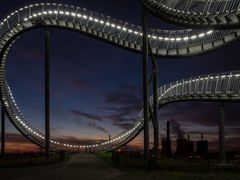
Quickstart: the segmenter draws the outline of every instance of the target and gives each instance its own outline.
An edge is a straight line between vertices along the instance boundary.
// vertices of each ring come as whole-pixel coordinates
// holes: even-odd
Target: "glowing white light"
[[[198,37],[195,35],[190,37],[192,38],[190,39],[196,39]]]
[[[63,11],[59,11],[59,14],[63,15],[65,13]]]
[[[169,41],[169,38],[164,38],[165,41]]]
[[[176,41],[181,41],[183,39],[181,38],[176,38]]]
[[[136,31],[134,31],[134,34],[138,35],[139,33]]]
[[[201,37],[204,37],[205,35],[205,33],[202,33],[197,36]]]
[[[211,30],[209,31],[205,34],[209,34],[208,35],[213,33],[213,31]]]

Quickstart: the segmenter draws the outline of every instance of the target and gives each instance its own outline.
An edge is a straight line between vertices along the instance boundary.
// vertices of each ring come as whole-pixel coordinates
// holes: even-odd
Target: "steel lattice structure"
[[[34,143],[45,148],[44,135],[40,131],[34,128],[21,112],[14,98],[6,78],[6,63],[8,53],[11,47],[22,34],[35,28],[48,27],[62,28],[82,33],[122,48],[142,54],[142,35],[143,37],[142,27],[117,20],[107,16],[78,7],[67,5],[52,3],[41,3],[29,5],[12,12],[0,22],[0,79],[1,101],[6,111],[9,118],[15,127],[27,138]],[[225,46],[238,40],[240,35],[239,22],[240,2],[237,0],[210,0],[206,1],[200,0],[178,0],[174,1],[166,0],[140,0],[145,7],[154,14],[167,21],[183,26],[189,27],[194,29],[178,30],[169,30],[151,29],[148,37],[153,55],[161,57],[183,57],[192,56],[209,52]],[[163,86],[158,89],[158,101],[159,107],[169,103],[184,101],[239,101],[240,97],[240,71],[195,77],[182,80]],[[141,111],[136,120],[130,128],[108,141],[98,144],[88,145],[66,144],[53,139],[50,140],[51,145],[51,149],[68,149],[73,151],[88,148],[93,148],[98,151],[107,151],[116,149],[126,144],[136,137],[143,130],[143,111]],[[150,99],[150,105],[153,106],[153,96]],[[206,30],[199,30],[202,28]]]

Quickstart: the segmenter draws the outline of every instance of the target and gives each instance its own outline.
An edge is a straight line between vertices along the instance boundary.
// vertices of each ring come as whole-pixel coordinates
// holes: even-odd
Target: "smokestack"
[[[170,131],[170,123],[171,122],[167,121],[166,134],[167,132],[166,138],[163,138],[162,143],[162,155],[166,157],[171,157],[172,153],[171,146]],[[164,136],[163,134],[162,138]]]
[[[111,139],[111,135],[109,133],[109,142]]]
[[[170,140],[170,123],[171,122],[167,121],[167,142],[171,141]]]
[[[194,142],[192,142],[190,138],[190,134],[188,134],[188,140],[187,144],[188,148],[188,155],[192,155],[194,152]]]
[[[170,131],[170,123],[171,122],[167,121],[167,143],[166,141],[167,145],[166,150],[167,152],[167,156],[170,157],[172,152],[171,150],[171,146]]]

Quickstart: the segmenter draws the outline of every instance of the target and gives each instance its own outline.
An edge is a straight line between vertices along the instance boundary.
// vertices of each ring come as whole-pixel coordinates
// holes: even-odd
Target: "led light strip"
[[[102,25],[106,25],[108,27],[115,28],[113,29],[121,30],[124,32],[135,35],[142,36],[143,36],[143,33],[139,31],[134,30],[120,25],[117,25],[108,21],[107,22],[98,18],[93,18],[95,17],[85,15],[83,14],[66,11],[61,11],[52,10],[48,11],[44,11],[39,13],[32,14],[34,15],[27,17],[29,18],[24,18],[25,23],[27,21],[33,20],[31,19],[44,15],[53,15],[51,14],[59,15],[63,15],[75,17],[83,19],[88,20],[91,22],[94,22]],[[197,35],[188,36],[180,37],[171,37],[173,38],[159,36],[151,35],[149,33],[148,38],[155,40],[164,41],[171,41],[180,42],[185,41],[194,40],[198,38],[202,38],[206,36],[207,35],[211,35],[213,32],[213,30],[210,30],[205,33],[201,33]]]
[[[54,140],[50,140],[51,143],[58,145],[63,145],[64,147],[75,148],[86,148],[99,147],[99,145],[103,145],[102,146],[106,145],[122,140],[126,137],[127,138],[131,137],[131,135],[137,128],[142,127],[142,120],[135,125],[135,126],[123,134],[112,139],[112,140],[104,142],[100,144],[88,145],[73,145],[64,143],[64,144]],[[231,75],[219,75],[213,76],[201,77],[191,80],[179,83],[178,82],[170,87],[164,92],[163,92],[159,98],[160,99],[164,96],[170,91],[174,88],[175,88],[182,85],[183,84],[187,84],[193,82],[195,82],[201,80],[201,81],[211,79],[211,80],[216,79],[220,79],[236,77],[240,77],[240,74],[234,74],[236,75],[229,74]],[[45,139],[44,136],[39,133],[33,129],[31,128],[33,127],[29,126],[20,119],[19,116],[15,116],[15,117],[20,124],[28,131],[39,138],[44,139]],[[15,100],[8,85],[7,85],[10,97],[11,97],[12,101],[14,104],[19,113],[23,116],[17,105]],[[5,103],[7,103],[6,100]],[[141,112],[140,115],[141,117]]]
[[[130,28],[126,28],[126,27],[119,25],[114,24],[116,23],[110,23],[109,21],[105,21],[101,19],[88,16],[84,14],[74,12],[57,10],[47,10],[49,11],[45,11],[37,13],[33,13],[32,16],[31,16],[24,18],[24,20],[25,22],[37,17],[45,15],[62,15],[71,16],[75,18],[79,18],[87,20],[92,21],[99,24],[105,25],[108,27],[115,28],[113,29],[121,30],[124,32],[138,36],[142,36],[143,34],[142,32],[134,30]],[[207,35],[211,35],[213,32],[213,30],[210,30],[204,33],[201,33],[197,35],[188,36],[178,37],[172,37],[172,38],[160,36],[152,35],[149,34],[148,37],[153,40],[156,40],[170,42],[168,41],[175,42],[182,42],[192,40],[194,40],[198,38],[202,38],[206,36]],[[7,23],[8,18],[9,19],[16,14],[24,10],[25,9],[36,6],[36,7],[40,5],[44,6],[45,4],[41,3],[42,4],[36,4],[23,7],[25,8],[20,8],[20,9],[12,13],[3,20],[0,24],[0,28],[5,24],[3,23]],[[50,3],[45,3],[47,4],[45,5],[50,5]]]
[[[231,75],[219,75],[215,76],[201,77],[187,81],[181,82],[180,83],[176,82],[177,83],[171,86],[165,91],[163,92],[159,98],[160,100],[161,98],[161,97],[165,96],[168,92],[172,90],[172,89],[182,85],[183,84],[189,84],[193,82],[206,80],[211,79],[209,80],[218,79],[222,79],[236,77],[240,77],[240,74],[234,74],[236,75],[229,74]]]

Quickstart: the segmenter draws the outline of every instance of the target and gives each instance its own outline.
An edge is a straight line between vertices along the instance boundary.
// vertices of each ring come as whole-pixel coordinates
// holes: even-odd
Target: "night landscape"
[[[240,179],[240,114],[239,110],[240,90],[240,63],[238,57],[240,30],[240,0],[219,1],[185,0],[125,0],[117,1],[107,0],[97,1],[91,0],[45,1],[29,0],[21,1],[13,0],[9,1],[3,0],[0,7],[0,44],[1,136],[0,179],[6,180],[25,179],[153,179],[171,180],[173,179],[214,180]]]

